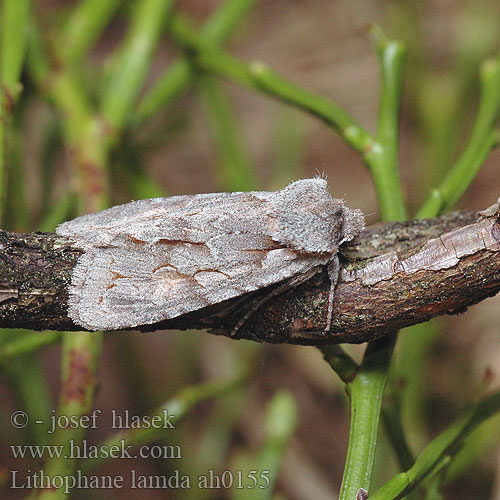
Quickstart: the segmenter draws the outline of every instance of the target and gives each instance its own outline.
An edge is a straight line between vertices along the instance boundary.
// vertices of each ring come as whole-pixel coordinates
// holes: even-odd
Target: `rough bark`
[[[457,212],[435,219],[373,225],[369,227],[350,245],[342,249],[341,256],[343,268],[335,299],[333,324],[330,333],[324,333],[329,283],[326,271],[306,283],[272,298],[256,311],[238,332],[236,337],[260,341],[311,344],[348,342],[359,343],[383,336],[402,327],[426,321],[437,315],[463,312],[469,306],[497,293],[500,288],[500,224],[496,205],[481,215],[471,212]],[[65,313],[72,270],[82,250],[73,246],[71,242],[51,233],[18,234],[0,231],[0,327],[63,330],[82,330]],[[255,304],[255,300],[269,293],[269,288],[164,322],[139,327],[145,331],[164,329],[207,329],[214,333],[229,335],[242,316]]]

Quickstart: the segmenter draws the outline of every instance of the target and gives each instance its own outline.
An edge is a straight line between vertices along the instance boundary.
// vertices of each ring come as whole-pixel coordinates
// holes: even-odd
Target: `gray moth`
[[[187,195],[135,201],[96,213],[82,216],[58,226],[56,233],[68,238],[84,250],[73,271],[69,291],[68,314],[75,323],[91,330],[112,330],[154,323],[179,316],[272,285],[279,284],[268,297],[304,282],[327,265],[331,281],[327,325],[329,331],[333,310],[334,293],[339,273],[338,247],[358,235],[364,227],[364,217],[361,211],[347,208],[342,200],[334,198],[328,193],[326,179],[315,178],[296,181],[281,190],[273,192],[260,191]],[[261,301],[242,318],[235,331],[259,308]]]

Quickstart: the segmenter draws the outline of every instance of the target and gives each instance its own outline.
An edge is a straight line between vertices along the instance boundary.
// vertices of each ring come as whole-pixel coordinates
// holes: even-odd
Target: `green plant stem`
[[[402,423],[401,406],[402,392],[394,390],[388,399],[390,400],[383,403],[382,415],[387,435],[397,456],[399,464],[402,469],[408,469],[414,462],[414,458],[406,438]]]
[[[444,481],[448,467],[452,458],[448,455],[442,459],[429,475],[425,483],[425,500],[446,500],[441,492],[441,487]],[[405,500],[414,498],[419,500],[423,497],[420,495],[417,496],[418,492],[414,489],[405,495]]]
[[[5,177],[5,152],[4,148],[5,142],[5,129],[3,117],[4,97],[4,93],[0,86],[0,224],[3,224],[4,215],[5,193],[5,186],[6,182]],[[2,75],[0,69],[0,82]]]
[[[378,57],[381,76],[381,95],[379,108],[376,144],[365,154],[364,159],[371,169],[376,190],[380,213],[383,220],[406,220],[406,212],[398,168],[399,137],[399,116],[406,58],[406,50],[404,45],[397,41],[389,41],[378,27],[372,27],[371,32]]]
[[[20,356],[33,353],[37,351],[41,348],[55,343],[61,339],[61,332],[49,331],[48,332],[38,333],[32,333],[18,337],[13,340],[0,345],[0,366],[4,365],[14,358]]]
[[[25,437],[37,445],[48,444],[48,427],[46,417],[50,410],[50,392],[44,371],[40,365],[36,352],[29,346],[30,342],[29,338],[35,342],[34,337],[42,334],[21,330],[7,330],[3,329],[0,336],[0,364],[5,377],[9,380],[18,405],[29,417],[29,423]],[[37,420],[44,423],[36,424]]]
[[[318,348],[322,353],[325,360],[337,374],[345,384],[351,383],[357,374],[359,367],[355,361],[338,345],[326,345],[322,346],[318,346]]]
[[[454,455],[453,460],[446,472],[445,482],[450,483],[466,474],[479,462],[480,462],[490,449],[494,447],[500,440],[500,414],[497,414],[472,432],[464,441],[458,453]]]
[[[80,212],[85,213],[98,211],[109,207],[107,166],[109,149],[112,140],[112,136],[102,120],[95,112],[88,96],[69,72],[62,71],[54,74],[47,87],[51,96],[65,115],[63,124],[66,146],[74,155],[75,163],[80,189],[83,194],[80,198]]]
[[[314,94],[299,87],[280,76],[261,63],[253,63],[248,68],[248,75],[254,88],[266,93],[320,118],[346,141],[354,150],[364,153],[372,147],[373,139],[368,132],[355,121],[352,116],[331,100]]]
[[[25,136],[22,125],[25,121],[27,108],[19,104],[15,113],[9,121],[8,126],[8,134],[7,141],[8,147],[5,153],[5,161],[7,162],[8,168],[6,187],[6,198],[3,227],[22,232],[29,231],[32,227],[30,221],[30,215],[28,199],[28,189],[26,180],[27,174],[23,161],[25,156]]]
[[[494,128],[500,113],[500,60],[494,59],[484,62],[480,71],[480,79],[481,87],[479,108],[476,117],[468,144],[439,187],[433,190],[431,194],[417,214],[418,218],[436,217],[441,212],[449,210],[458,201],[475,177],[492,149],[497,146],[500,140],[500,133]]]
[[[55,232],[56,227],[61,223],[70,218],[71,214],[76,213],[77,198],[78,198],[74,192],[68,189],[63,193],[59,199],[55,201],[53,205],[48,208],[42,220],[38,225],[38,230],[46,232]]]
[[[32,75],[40,87],[55,104],[63,116],[62,125],[67,150],[72,153],[80,190],[83,194],[80,198],[80,212],[85,213],[99,211],[109,206],[106,165],[112,136],[103,121],[95,111],[91,100],[76,78],[67,67],[57,69],[51,68],[40,34],[34,22],[31,31],[28,65]]]
[[[203,25],[200,31],[200,35],[206,42],[217,45],[222,43],[232,35],[254,6],[258,0],[226,0],[215,11]]]
[[[339,500],[353,500],[356,496],[356,492],[361,488],[369,491],[374,461],[383,392],[388,378],[388,371],[394,344],[390,336],[388,340],[374,342],[368,345],[364,358],[353,380],[346,385],[346,390],[350,398],[351,412],[349,443]]]
[[[263,92],[321,119],[338,134],[355,150],[363,154],[373,146],[373,139],[367,131],[362,127],[346,112],[330,99],[319,96],[295,85],[283,78],[261,63],[246,64],[221,51],[211,50],[204,50],[196,55],[196,63],[204,70],[221,77],[233,80],[251,90]]]
[[[271,181],[269,185],[271,189],[279,189],[291,179],[300,178],[305,142],[305,129],[303,125],[303,121],[298,118],[299,112],[289,107],[285,107],[279,111],[273,127],[275,131],[273,143],[275,144],[273,153],[272,172]]]
[[[36,353],[33,353],[11,359],[8,363],[8,373],[13,382],[13,390],[20,402],[20,406],[30,418],[29,435],[35,444],[40,445],[47,445],[49,441],[49,423],[46,416],[50,413],[51,403],[51,391],[50,384],[46,376],[45,370]]]
[[[8,96],[11,106],[16,102],[21,90],[20,76],[24,59],[26,44],[30,2],[29,0],[3,0],[2,4],[1,35],[1,69],[3,90]]]
[[[0,31],[1,31],[0,56],[0,223],[3,222],[5,206],[5,190],[6,186],[5,158],[6,124],[13,112],[16,103],[21,93],[22,87],[20,80],[21,72],[25,54],[26,45],[29,8],[30,4],[29,0],[3,0],[1,7]]]
[[[171,63],[168,69],[158,79],[152,87],[143,97],[133,118],[134,125],[138,125],[160,109],[168,107],[190,84],[195,74],[190,61],[189,57],[181,57]],[[256,2],[256,0],[226,0],[210,17],[201,28],[200,37],[208,43],[214,45],[220,44],[229,37]]]
[[[373,139],[367,131],[339,106],[329,99],[317,95],[301,88],[291,83],[274,72],[261,63],[247,64],[217,48],[207,45],[201,37],[194,31],[186,20],[180,16],[175,16],[172,23],[171,34],[177,43],[184,48],[192,57],[192,61],[201,69],[214,75],[235,81],[251,90],[263,92],[279,99],[322,119],[329,126],[342,136],[350,146],[357,151],[364,153],[372,147]]]
[[[96,384],[96,373],[102,340],[102,334],[98,332],[91,333],[85,332],[70,332],[63,335],[62,370],[62,387],[57,415],[58,418],[66,418],[76,417],[76,422],[81,422],[81,417],[89,414],[92,406]],[[65,426],[60,425],[56,427],[55,431],[52,436],[51,446],[64,448],[60,458],[52,457],[46,462],[44,471],[49,477],[60,476],[69,476],[73,474],[76,466],[76,459],[69,458],[71,442],[76,446],[80,446],[86,430],[82,425],[71,425]],[[67,497],[63,489],[50,489],[46,490],[39,490],[38,499],[43,500],[53,500],[62,499]]]
[[[286,391],[281,391],[274,396],[268,406],[265,417],[265,437],[263,445],[258,455],[255,468],[259,471],[270,471],[269,479],[270,483],[268,487],[264,488],[255,488],[251,497],[254,500],[266,500],[272,498],[274,487],[287,445],[296,428],[298,419],[297,410],[297,403],[292,394]],[[263,481],[259,478],[259,485]]]
[[[143,199],[169,196],[164,187],[147,172],[145,165],[147,162],[147,152],[156,149],[156,144],[143,143],[140,148],[131,136],[135,133],[132,131],[125,133],[118,149],[114,153],[112,167],[116,167],[112,173],[116,182],[125,187],[130,194],[135,199]]]
[[[72,64],[76,64],[88,51],[92,45],[96,43],[99,37],[106,27],[108,23],[115,13],[120,4],[120,0],[82,0],[72,8],[70,15],[60,33],[58,45],[58,51],[59,55],[65,63]]]
[[[187,58],[181,58],[170,64],[169,69],[162,75],[151,89],[146,94],[139,103],[137,110],[132,118],[132,124],[136,127],[145,121],[155,113],[161,109],[167,108],[170,105],[183,93],[191,82],[194,75],[192,66]]]
[[[428,444],[416,460],[413,466],[404,473],[398,474],[379,489],[370,495],[370,500],[395,500],[401,498],[414,488],[431,473],[437,469],[441,469],[445,461],[449,460],[446,456],[455,454],[464,439],[485,420],[500,411],[500,391],[480,402],[469,410],[458,420],[436,438]]]
[[[214,131],[220,158],[219,183],[221,190],[230,191],[257,190],[258,184],[253,167],[238,133],[237,121],[230,103],[218,81],[208,75],[199,78],[199,89],[207,110]]]
[[[29,21],[27,60],[27,67],[32,78],[39,85],[44,85],[45,81],[49,76],[51,68],[48,55],[47,55],[41,33],[38,25],[36,21],[36,16],[32,15]]]
[[[173,0],[143,0],[135,4],[130,29],[124,42],[115,56],[110,66],[111,75],[103,91],[100,106],[103,117],[116,129],[121,129],[130,115],[136,98],[147,76],[152,60],[153,52],[158,43],[165,20],[168,16],[173,4]]]

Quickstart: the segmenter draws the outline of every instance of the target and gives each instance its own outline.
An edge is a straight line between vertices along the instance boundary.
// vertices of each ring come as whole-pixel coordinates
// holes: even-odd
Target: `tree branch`
[[[253,314],[238,332],[236,337],[261,341],[303,344],[317,344],[346,342],[359,343],[374,339],[403,327],[426,321],[437,315],[462,312],[469,306],[496,294],[500,289],[500,220],[497,204],[480,214],[473,212],[455,212],[439,218],[395,223],[377,224],[367,228],[354,242],[342,249],[341,279],[336,292],[333,325],[328,335],[324,332],[330,283],[325,271],[306,283],[272,298]],[[71,273],[82,250],[74,247],[70,241],[51,233],[18,234],[0,231],[0,327],[63,330],[82,330],[67,316],[66,309]],[[214,333],[228,335],[241,318],[255,303],[255,299],[270,293],[268,288],[169,320],[137,328],[144,331],[163,329],[209,329]]]

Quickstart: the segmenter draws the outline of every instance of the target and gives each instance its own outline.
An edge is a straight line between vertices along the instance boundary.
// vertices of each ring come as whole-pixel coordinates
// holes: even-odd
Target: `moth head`
[[[301,180],[293,183],[277,193],[276,208],[276,232],[273,237],[278,242],[294,249],[314,254],[327,254],[334,255],[338,250],[340,244],[355,237],[364,228],[364,218],[360,210],[352,210],[345,206],[342,200],[333,198],[328,192],[326,180],[319,178]]]

